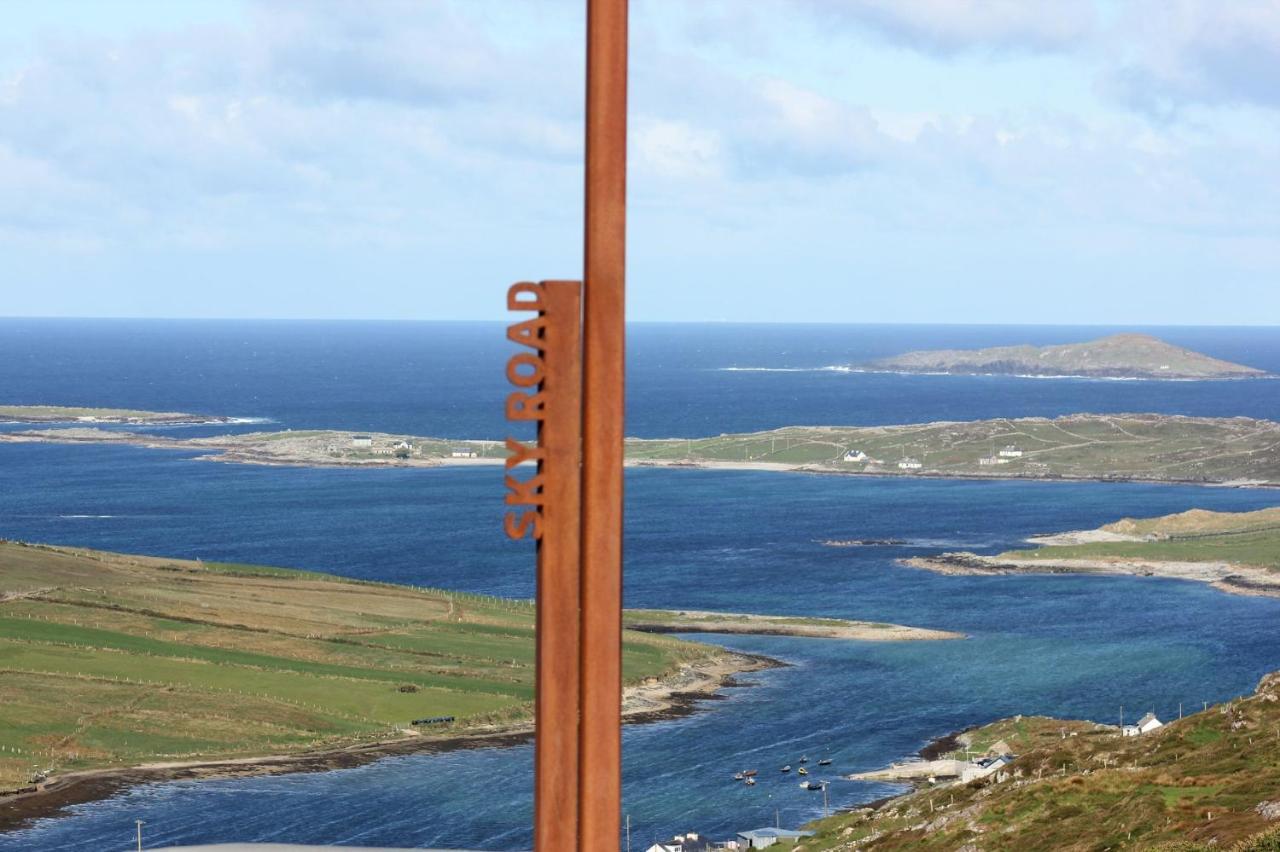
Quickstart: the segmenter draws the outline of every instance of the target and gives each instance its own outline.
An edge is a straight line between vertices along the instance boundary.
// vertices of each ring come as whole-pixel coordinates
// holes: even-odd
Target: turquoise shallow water
[[[1240,510],[1280,504],[1277,492],[1154,485],[883,480],[749,472],[634,470],[628,474],[627,604],[882,619],[964,631],[966,641],[891,645],[759,637],[727,637],[724,644],[787,661],[788,667],[755,674],[692,717],[625,731],[625,804],[637,843],[693,828],[715,837],[780,819],[791,826],[821,813],[821,799],[775,771],[801,754],[831,756],[839,773],[874,767],[914,752],[934,736],[1006,715],[1038,712],[1113,721],[1121,707],[1167,714],[1248,691],[1263,673],[1280,667],[1280,600],[1228,596],[1199,584],[1136,578],[1036,577],[944,577],[897,567],[896,557],[954,549],[1000,551],[1037,532],[1096,526],[1121,516],[1208,508]],[[0,536],[128,551],[308,567],[356,576],[524,597],[532,594],[532,552],[499,536],[502,492],[498,470],[370,471],[261,468],[191,461],[187,455],[127,447],[0,446]],[[463,435],[500,434],[498,385],[475,371],[502,354],[485,325],[414,335],[404,327],[312,327],[271,335],[251,325],[59,328],[61,344],[34,373],[14,326],[1,324],[0,395],[6,401],[117,404],[273,417],[279,427],[333,426]],[[701,434],[798,422],[885,422],[1107,408],[1280,416],[1276,382],[1183,384],[857,377],[823,372],[725,373],[718,365],[819,366],[857,352],[911,347],[928,340],[977,345],[1014,341],[988,330],[768,330],[751,351],[723,330],[662,328],[643,335],[631,406],[637,434]],[[529,846],[531,752],[528,746],[387,759],[355,769],[313,775],[145,785],[0,838],[0,850],[125,850],[136,818],[146,820],[149,844],[243,840],[517,849]],[[1280,366],[1275,337],[1184,329],[1184,337],[1217,355]],[[838,781],[830,788],[833,807],[892,793],[891,787]],[[834,549],[816,543],[828,538],[895,538],[902,546]],[[762,771],[754,790],[730,782],[731,773],[750,766]],[[378,363],[408,364],[387,378]]]

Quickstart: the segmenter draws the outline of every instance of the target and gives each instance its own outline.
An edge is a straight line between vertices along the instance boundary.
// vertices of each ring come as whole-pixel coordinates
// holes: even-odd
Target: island
[[[813,837],[804,840],[805,852],[837,852],[929,849],[941,852],[1136,849],[1158,852],[1269,852],[1280,847],[1280,672],[1264,676],[1252,694],[1178,718],[1161,720],[1152,715],[1132,719],[1125,729],[1091,722],[1017,716],[944,738],[922,752],[921,759],[850,777],[908,782],[917,787],[907,794],[812,823]]]
[[[905,565],[945,574],[967,575],[1064,573],[1148,576],[1201,581],[1229,593],[1280,597],[1280,507],[1247,512],[1218,512],[1196,509],[1177,514],[1145,519],[1126,518],[1095,530],[1064,533],[1032,538],[1040,547],[991,556],[960,552],[900,560]]]
[[[72,423],[150,425],[212,425],[239,422],[244,420],[224,416],[202,415],[172,412],[156,412],[126,409],[32,405],[0,405],[0,423]]]
[[[972,350],[944,350],[916,351],[875,361],[857,368],[864,371],[964,375],[1013,375],[1033,377],[1067,377],[1188,380],[1257,378],[1269,376],[1265,371],[1215,358],[1173,345],[1147,334],[1123,333],[1087,342],[1038,347],[1030,345],[1005,346]]]
[[[1280,486],[1280,423],[1244,417],[1221,418],[1132,413],[1128,414],[1077,414],[1054,418],[1009,418],[880,426],[805,426],[701,438],[626,439],[626,463],[634,467],[717,468],[876,476],[1166,482],[1244,486]],[[490,440],[455,440],[386,433],[325,430],[277,430],[192,438],[78,426],[0,432],[0,443],[109,443],[194,452],[196,459],[266,465],[374,467],[425,467],[504,464],[508,451],[502,442]]]
[[[522,742],[532,734],[535,608],[531,601],[350,579],[303,570],[124,554],[0,540],[0,814],[0,830],[141,781],[319,770],[354,765],[388,754]],[[653,721],[692,712],[696,699],[737,683],[732,676],[781,665],[771,659],[627,628],[623,641],[624,715],[629,722]],[[804,636],[804,620],[735,614],[727,619],[774,635],[791,623]],[[627,615],[628,627],[650,624],[680,625],[690,614],[646,611]],[[874,638],[891,641],[946,637],[886,624]],[[828,630],[859,638],[860,623],[814,618]]]
[[[1280,423],[1248,418],[1216,418],[1147,414],[1077,414],[1050,419],[1040,417],[862,427],[791,427],[747,434],[727,434],[701,439],[629,439],[626,455],[631,464],[757,469],[890,476],[1170,482],[1280,486]]]

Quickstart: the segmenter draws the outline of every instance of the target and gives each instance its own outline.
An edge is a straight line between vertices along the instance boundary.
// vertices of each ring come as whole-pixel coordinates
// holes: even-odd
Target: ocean
[[[1132,577],[945,577],[895,566],[896,557],[961,549],[996,553],[1035,533],[1090,527],[1122,517],[1202,508],[1240,510],[1280,504],[1276,491],[1142,484],[990,482],[855,478],[746,471],[637,469],[627,472],[626,605],[849,617],[959,630],[970,638],[955,642],[885,644],[769,637],[723,637],[722,644],[786,661],[682,719],[625,728],[624,802],[636,847],[690,829],[718,838],[778,821],[793,827],[822,813],[822,800],[775,770],[801,755],[830,756],[841,775],[909,756],[935,736],[1007,715],[1037,713],[1115,721],[1121,709],[1169,715],[1250,691],[1262,674],[1280,667],[1280,600],[1231,596],[1196,583]],[[533,594],[532,550],[501,537],[500,469],[376,470],[269,468],[194,461],[191,453],[112,446],[0,445],[0,537],[146,553],[304,567],[351,576],[522,597]],[[87,405],[188,411],[267,420],[272,428],[338,428],[471,438],[502,438],[503,361],[510,350],[499,324],[0,320],[0,403]],[[861,374],[834,368],[910,349],[1064,342],[1100,336],[1109,329],[1046,327],[635,325],[629,332],[628,434],[691,437],[799,424],[872,424],[1128,410],[1280,419],[1280,382],[1155,382]],[[317,774],[144,785],[0,837],[0,850],[125,850],[140,818],[150,845],[244,840],[514,850],[530,847],[531,748],[518,746],[389,758],[362,767]],[[1275,329],[1143,329],[1208,354],[1280,372],[1280,336]],[[852,806],[896,791],[891,785],[836,781],[829,790],[832,807]],[[899,539],[895,546],[829,548],[822,539]],[[755,789],[732,783],[732,773],[753,766],[762,772]],[[227,427],[171,427],[199,435]]]

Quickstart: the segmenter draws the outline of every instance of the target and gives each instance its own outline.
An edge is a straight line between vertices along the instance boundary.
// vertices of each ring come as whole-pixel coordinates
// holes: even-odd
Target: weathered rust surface
[[[508,513],[505,524],[509,535],[518,538],[530,534],[537,539],[537,608],[535,776],[535,842],[538,850],[573,849],[578,845],[578,739],[581,677],[579,666],[581,427],[582,398],[581,283],[566,280],[514,285],[509,296],[509,308],[536,311],[536,316],[511,325],[507,337],[525,347],[508,361],[507,376],[516,388],[508,398],[508,415],[537,421],[537,442],[534,447],[508,438],[508,504],[521,508]],[[525,462],[536,462],[537,473],[524,480],[512,475]]]
[[[620,833],[621,785],[621,653],[625,303],[625,222],[627,106],[627,0],[588,0],[587,27],[584,349],[584,407],[582,551],[581,684],[579,850],[595,852],[616,846]]]

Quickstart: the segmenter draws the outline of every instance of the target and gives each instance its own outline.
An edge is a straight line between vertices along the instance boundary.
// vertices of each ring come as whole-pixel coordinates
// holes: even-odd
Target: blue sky
[[[1179,324],[1280,324],[1280,6],[1267,0],[1131,0],[1028,3],[1015,0],[632,0],[629,316],[638,320]],[[497,319],[511,280],[578,276],[581,247],[582,3],[565,0],[441,0],[345,2],[32,0],[8,4],[0,44],[0,315]]]

